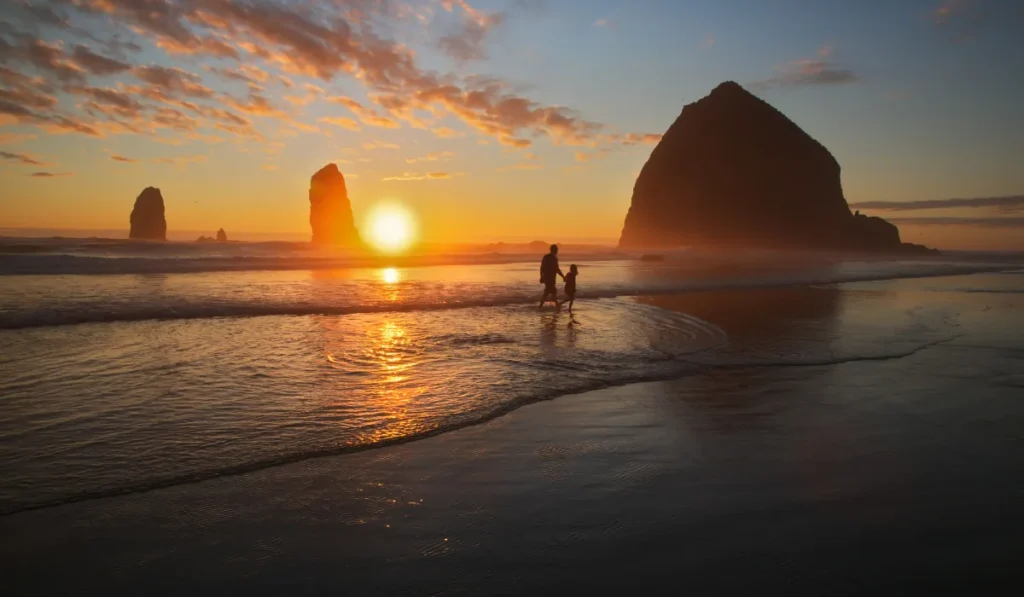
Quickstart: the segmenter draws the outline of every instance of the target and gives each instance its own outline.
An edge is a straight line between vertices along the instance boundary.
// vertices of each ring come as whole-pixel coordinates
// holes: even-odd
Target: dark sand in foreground
[[[975,350],[953,342],[903,358],[821,366],[711,371],[685,379],[612,388],[525,407],[487,424],[396,447],[305,462],[202,483],[18,514],[0,519],[8,594],[516,594],[554,591],[688,593],[862,594],[871,591],[947,590],[1004,592],[1019,581],[1019,540],[1024,534],[1024,459],[1019,378],[983,383],[1017,356],[993,358],[988,371],[955,367]]]

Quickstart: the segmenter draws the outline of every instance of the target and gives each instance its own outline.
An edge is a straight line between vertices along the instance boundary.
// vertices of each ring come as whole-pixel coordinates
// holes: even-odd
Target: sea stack
[[[925,247],[901,243],[897,227],[882,219],[851,214],[842,190],[839,164],[829,151],[779,111],[734,82],[723,82],[706,97],[686,106],[656,146],[637,179],[619,245],[623,248],[663,248],[689,245],[902,252],[925,252]]]
[[[317,244],[330,244],[352,246],[360,244],[360,237],[356,228],[344,178],[336,165],[332,163],[324,167],[312,176],[309,190],[310,212],[310,223],[312,230],[312,243]]]
[[[217,231],[216,236],[216,240],[219,242],[227,242],[227,236],[225,231],[222,227]]]
[[[129,238],[134,239],[159,240],[166,240],[166,224],[163,198],[159,189],[147,186],[137,198],[130,216],[130,231]]]

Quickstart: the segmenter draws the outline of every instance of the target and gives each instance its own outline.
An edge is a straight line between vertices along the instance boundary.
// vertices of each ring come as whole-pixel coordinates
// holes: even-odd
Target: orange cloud
[[[430,130],[435,135],[440,138],[455,138],[464,137],[465,133],[460,132],[450,128],[444,127],[439,127]]]
[[[24,141],[36,139],[38,137],[33,134],[11,133],[0,133],[0,145],[5,144],[16,144]]]
[[[258,87],[250,86],[248,95],[245,100],[240,100],[230,96],[222,96],[222,100],[228,105],[240,112],[256,116],[285,118],[285,113],[273,105],[269,99],[263,95]]]
[[[116,155],[111,155],[111,159],[118,162],[123,163],[138,163],[139,160],[126,157],[114,154]]]
[[[207,36],[203,37],[196,37],[192,42],[185,44],[171,38],[158,38],[155,45],[170,54],[181,54],[185,55],[208,54],[222,58],[231,58],[238,59],[239,55],[236,49],[214,36]]]
[[[498,139],[499,143],[503,145],[509,146],[517,148],[526,148],[532,146],[532,141],[528,139],[523,139],[515,138],[507,136],[503,136]]]
[[[381,149],[400,149],[400,146],[396,144],[379,141],[374,141],[372,142],[364,143],[363,148],[368,150]]]
[[[362,129],[357,122],[351,118],[339,117],[322,117],[318,121],[337,126],[354,131],[359,131]]]
[[[506,171],[529,170],[539,170],[544,168],[543,164],[532,162],[524,162],[497,168],[497,171]]]
[[[393,18],[398,10],[392,3],[361,0],[341,10],[336,3],[251,2],[240,0],[146,0],[63,0],[66,10],[96,15],[122,24],[169,53],[185,53],[227,60],[240,60],[239,52],[246,53],[244,66],[210,69],[211,74],[256,85],[274,80],[291,89],[296,85],[287,76],[267,73],[269,67],[291,74],[303,74],[328,82],[346,76],[363,82],[372,101],[382,112],[358,102],[342,101],[364,125],[397,129],[402,121],[423,129],[451,114],[475,130],[513,147],[530,147],[533,138],[546,137],[556,144],[592,146],[602,141],[602,124],[587,120],[566,107],[541,104],[519,94],[500,80],[440,73],[422,68],[411,48],[376,33],[387,28],[369,28],[370,17]],[[129,71],[145,84],[136,100],[145,105],[144,115],[135,121],[95,101],[89,121],[52,105],[35,107],[0,96],[0,116],[59,130],[95,135],[151,128],[151,122],[187,133],[206,126],[257,139],[260,133],[236,113],[285,119],[283,111],[268,102],[261,89],[250,88],[249,98],[220,97],[196,75],[180,69],[150,64],[132,66]],[[48,78],[85,87],[89,75],[121,71],[127,64],[85,48],[68,53],[60,45],[36,40],[23,42],[19,60],[35,65]],[[480,12],[464,0],[440,0],[445,11],[461,13],[462,24],[440,42],[451,54],[467,59],[482,56],[487,33],[502,23],[504,15]],[[36,85],[32,98],[21,88],[22,95],[39,103],[54,94]],[[438,137],[453,134],[451,128],[433,128]],[[222,101],[230,110],[200,103]],[[292,103],[300,105],[307,99],[294,96]],[[165,110],[177,110],[183,117]]]
[[[576,152],[574,155],[576,162],[587,162],[593,160],[602,158],[607,155],[607,151],[600,151],[591,153],[583,152]]]
[[[629,133],[621,137],[621,144],[628,146],[643,144],[653,145],[659,143],[662,137],[662,134],[649,134]]]
[[[366,107],[356,100],[344,96],[328,97],[327,101],[344,106],[358,118],[364,124],[370,126],[386,128],[400,128],[399,123],[391,119],[381,115],[371,108]]]
[[[152,85],[157,92],[171,96],[179,95],[193,98],[210,99],[214,97],[214,92],[206,86],[202,85],[200,77],[178,68],[170,68],[156,65],[135,67],[134,73],[139,79]]]
[[[42,171],[38,172],[33,172],[28,176],[35,178],[47,178],[62,177],[71,176],[74,174],[71,172],[49,172]]]
[[[207,155],[191,155],[189,156],[169,157],[153,159],[157,163],[171,165],[181,167],[191,164],[195,164],[202,163],[207,161]]]
[[[436,180],[444,180],[452,178],[452,177],[461,175],[464,173],[432,172],[423,174],[406,172],[400,175],[388,176],[381,178],[382,181],[413,181]]]
[[[505,16],[501,13],[487,14],[474,8],[462,0],[443,0],[442,5],[449,12],[453,12],[456,5],[463,11],[464,17],[460,24],[450,33],[442,37],[438,43],[438,48],[457,60],[464,61],[481,59],[486,57],[486,39],[489,33],[504,22]]]
[[[429,153],[425,156],[413,158],[407,158],[406,163],[412,164],[422,162],[432,162],[454,157],[454,153],[450,151],[442,151],[444,152]]]

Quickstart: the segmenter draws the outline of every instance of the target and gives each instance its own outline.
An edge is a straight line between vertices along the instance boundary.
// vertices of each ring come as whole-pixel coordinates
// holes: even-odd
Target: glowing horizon
[[[1018,107],[1024,100],[1024,82],[1007,80],[989,57],[998,51],[1004,62],[1024,59],[1011,24],[1021,16],[1000,5],[980,13],[973,2],[915,0],[866,12],[847,7],[801,11],[806,22],[797,28],[779,8],[752,1],[741,10],[714,2],[636,4],[616,2],[530,4],[511,0],[421,0],[407,3],[354,0],[343,7],[325,3],[154,0],[144,8],[129,0],[17,0],[0,9],[0,155],[0,228],[125,230],[134,198],[148,185],[163,190],[170,236],[225,228],[231,238],[308,236],[308,178],[325,163],[337,163],[345,177],[357,223],[363,223],[378,201],[396,200],[416,215],[418,242],[439,243],[618,238],[637,174],[660,137],[682,108],[725,80],[736,80],[769,101],[832,151],[842,166],[844,190],[851,207],[897,222],[905,240],[946,248],[1024,248],[1024,201],[1012,202],[1024,192]],[[896,213],[891,204],[918,206]]]

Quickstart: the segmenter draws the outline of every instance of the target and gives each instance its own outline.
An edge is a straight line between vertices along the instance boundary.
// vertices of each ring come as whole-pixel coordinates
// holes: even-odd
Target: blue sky
[[[153,19],[133,0],[12,0],[0,8],[0,176],[0,227],[119,228],[135,195],[146,185],[161,186],[168,200],[170,228],[289,234],[306,233],[305,191],[311,173],[332,160],[346,173],[357,218],[379,200],[401,200],[419,215],[426,238],[469,240],[544,238],[614,239],[618,234],[636,175],[657,139],[683,108],[726,80],[736,80],[780,109],[833,152],[842,166],[844,187],[849,203],[873,202],[879,215],[915,218],[911,240],[946,236],[952,217],[972,222],[956,236],[960,245],[997,237],[1012,245],[1013,219],[1024,215],[1024,199],[894,211],[885,202],[1020,196],[1024,188],[1024,6],[1024,2],[1005,0],[800,1],[542,0],[343,0],[313,3],[278,0],[147,0]],[[25,85],[47,93],[26,96]],[[114,60],[108,68],[89,56]],[[484,105],[470,101],[481,90]]]

